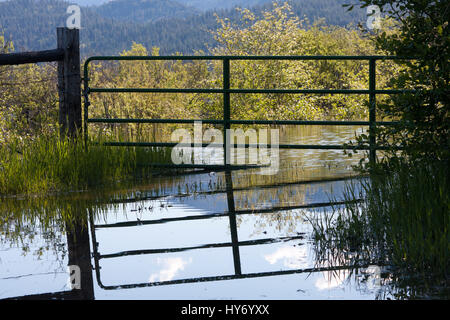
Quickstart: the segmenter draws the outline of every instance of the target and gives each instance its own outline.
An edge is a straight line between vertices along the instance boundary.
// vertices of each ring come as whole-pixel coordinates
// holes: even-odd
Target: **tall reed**
[[[369,179],[362,181],[361,185],[348,185],[345,195],[348,201],[359,197],[363,198],[363,203],[351,203],[345,206],[335,207],[322,219],[310,219],[314,228],[313,234],[317,244],[317,252],[329,255],[332,251],[334,256],[346,256],[350,253],[356,253],[357,258],[368,263],[390,265],[402,275],[419,279],[421,283],[448,284],[450,263],[450,185],[448,175],[448,163],[442,162],[408,164],[400,160],[398,163],[391,162],[388,169],[384,168],[383,174],[375,174]]]
[[[40,136],[33,140],[24,142],[17,139],[7,145],[0,145],[0,195],[35,194],[63,191],[83,190],[98,186],[115,184],[131,179],[138,179],[151,177],[153,170],[148,164],[155,163],[168,163],[170,159],[170,150],[159,148],[113,147],[104,146],[104,141],[90,140],[88,149],[82,142],[75,143],[69,140],[62,140],[56,136]]]

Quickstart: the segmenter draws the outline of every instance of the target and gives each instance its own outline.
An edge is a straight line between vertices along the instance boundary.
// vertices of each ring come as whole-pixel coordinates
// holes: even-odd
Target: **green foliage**
[[[134,153],[123,155],[111,152],[112,162],[105,161],[105,171],[94,172],[78,165],[88,165],[87,159],[80,155],[80,162],[66,163],[61,171],[65,175],[45,170],[54,163],[56,168],[61,161],[52,157],[39,160],[32,157],[34,151],[37,157],[43,156],[45,150],[51,150],[52,156],[59,154],[59,149],[52,150],[43,137],[56,136],[57,128],[57,96],[55,67],[50,64],[1,67],[0,81],[10,85],[1,86],[2,93],[1,116],[3,165],[4,169],[2,193],[38,192],[33,189],[41,181],[43,190],[65,189],[69,186],[83,188],[102,182],[107,175],[113,180],[135,172],[127,169],[116,173],[109,171],[114,162],[122,165],[121,158],[130,159]],[[249,10],[239,10],[241,20],[237,23],[216,17],[220,27],[214,34],[219,46],[210,50],[213,55],[343,55],[373,54],[374,50],[369,41],[357,31],[340,27],[327,27],[319,23],[310,25],[308,21],[299,19],[288,4],[280,5],[273,3],[273,10],[267,10],[258,15]],[[367,88],[367,65],[361,62],[263,61],[232,62],[231,71],[232,88],[295,88],[330,89]],[[89,76],[91,87],[124,88],[222,88],[222,64],[203,60],[190,62],[172,61],[133,61],[105,62],[90,64]],[[89,116],[99,118],[183,118],[222,119],[222,96],[215,94],[149,94],[131,93],[111,94],[90,94]],[[367,107],[364,100],[357,96],[266,95],[232,95],[232,118],[241,119],[366,119]],[[169,134],[174,127],[169,125],[127,124],[91,124],[90,135],[110,140],[119,139],[137,141],[171,140]],[[130,49],[122,52],[123,56],[159,56],[159,49],[155,47],[149,52],[144,45],[134,43]],[[20,171],[20,159],[26,154],[29,160],[30,170]],[[98,151],[99,162],[107,151]],[[2,40],[4,51],[12,49]],[[75,150],[76,158],[82,150],[78,145]],[[12,179],[14,173],[18,175],[15,187]],[[57,145],[53,148],[67,148],[67,145]],[[34,178],[26,181],[27,174]],[[96,155],[88,155],[95,159]]]
[[[390,174],[372,175],[370,180],[364,180],[360,190],[354,185],[349,185],[346,191],[346,200],[351,201],[358,198],[364,199],[362,203],[351,202],[344,207],[334,207],[332,216],[327,219],[311,219],[314,229],[314,237],[322,255],[331,250],[338,256],[355,253],[359,263],[376,264],[394,266],[396,276],[414,275],[422,284],[435,285],[444,285],[448,279],[448,271],[450,267],[450,186],[447,176],[447,168],[445,163],[439,162],[412,166],[404,162],[392,163]]]
[[[240,18],[237,22],[216,16],[219,29],[212,33],[219,46],[209,50],[212,55],[348,55],[373,54],[374,50],[369,41],[358,31],[341,27],[328,27],[320,23],[310,25],[308,20],[298,18],[290,5],[273,3],[269,9],[258,14],[248,10],[236,11]],[[41,134],[52,134],[56,131],[58,101],[55,66],[50,64],[0,68],[3,72],[0,76],[2,95],[1,113],[2,142],[12,137],[33,138]],[[232,63],[231,71],[232,88],[293,89],[359,89],[368,87],[367,63],[355,61],[243,61]],[[222,67],[220,63],[204,61],[182,62],[178,61],[122,61],[90,64],[89,74],[91,87],[123,88],[222,88]],[[293,119],[305,120],[333,119],[367,119],[367,109],[366,100],[356,95],[282,95],[278,94],[248,95],[232,95],[232,117],[240,119]],[[91,94],[90,117],[109,118],[185,118],[222,119],[222,96],[217,94],[150,94],[126,93],[120,94]],[[175,127],[169,125],[109,124],[105,125],[90,125],[91,133],[113,137],[118,135],[129,140],[139,139],[147,141],[164,138],[168,141],[168,133]],[[155,47],[149,52],[143,44],[134,43],[130,50],[124,50],[120,55],[157,56],[161,50]],[[380,76],[378,81],[387,82],[386,77]]]
[[[17,66],[4,66],[0,67],[0,144],[8,141],[10,138],[18,136],[24,138],[33,137],[40,134],[49,134],[54,132],[56,128],[58,98],[56,82],[56,66],[53,64],[46,64],[41,66],[30,64]],[[12,43],[6,42],[3,36],[0,36],[0,53],[6,53],[11,52],[13,48]]]
[[[91,86],[96,87],[129,88],[186,88],[199,86],[196,79],[200,81],[206,77],[207,73],[206,66],[193,63],[184,64],[180,61],[120,61],[120,63],[112,64],[94,64],[91,70]],[[93,94],[91,98],[90,117],[111,118],[145,118],[149,119],[180,118],[196,118],[198,109],[192,102],[193,96],[186,94],[145,94],[139,93],[111,94]],[[97,133],[119,134],[130,139],[140,139],[144,141],[151,141],[163,137],[170,131],[171,126],[132,124],[112,125],[97,125]],[[154,47],[150,54],[144,46],[134,43],[131,50],[122,52],[121,56],[145,56],[150,55],[159,56],[159,49]]]
[[[393,148],[388,158],[407,157],[410,161],[449,160],[450,140],[450,121],[449,117],[450,93],[450,70],[448,58],[450,54],[450,29],[448,23],[448,13],[450,9],[450,3],[446,1],[416,0],[409,1],[389,0],[362,0],[364,6],[377,5],[385,9],[385,14],[399,23],[398,32],[380,32],[376,35],[375,42],[378,48],[391,55],[416,59],[398,62],[402,68],[400,73],[391,80],[391,87],[416,90],[418,92],[391,96],[386,103],[380,104],[381,117],[399,120],[399,125],[377,129],[377,137],[380,144],[402,147],[404,151],[400,154]]]
[[[214,55],[358,55],[369,55],[375,52],[369,41],[357,31],[340,27],[329,27],[319,23],[310,25],[308,20],[300,20],[295,14],[289,4],[278,5],[274,2],[272,10],[264,11],[260,17],[249,10],[241,10],[242,17],[238,25],[227,19],[218,18],[220,27],[214,34],[219,46],[211,50]],[[368,76],[367,63],[356,61],[243,61],[233,62],[231,66],[231,88],[248,89],[357,89],[368,88]],[[276,94],[254,95],[232,95],[232,117],[239,119],[294,119],[305,120],[328,119],[338,120],[343,119],[367,119],[368,109],[365,99],[355,95],[284,95]],[[203,111],[218,118],[221,112],[219,98],[211,95],[204,103]],[[211,85],[216,87],[221,84],[222,69],[220,64],[216,64],[210,81]]]
[[[374,38],[377,48],[387,54],[415,60],[399,60],[397,72],[388,85],[394,88],[416,90],[416,93],[406,93],[392,96],[379,104],[380,118],[399,121],[397,125],[377,128],[376,132],[378,144],[389,147],[383,159],[376,165],[371,166],[371,179],[362,183],[363,193],[350,186],[346,193],[347,200],[354,202],[342,208],[334,208],[332,218],[313,221],[319,251],[322,255],[333,251],[335,256],[347,256],[352,252],[356,252],[356,259],[369,263],[396,267],[391,280],[404,287],[400,290],[401,298],[426,297],[436,285],[441,290],[448,287],[450,260],[450,234],[449,230],[450,212],[448,168],[449,160],[449,66],[448,62],[449,52],[448,1],[413,0],[409,1],[381,0],[362,0],[363,6],[377,5],[385,9],[387,16],[397,22],[395,31],[389,28],[376,32]],[[367,144],[369,137],[363,134],[358,142]],[[362,204],[354,203],[357,198],[362,198]]]
[[[0,146],[0,196],[15,194],[37,194],[41,195],[56,192],[80,190],[84,190],[106,185],[113,185],[131,179],[149,178],[154,172],[148,164],[155,163],[169,163],[171,150],[152,148],[114,148],[102,146],[102,140],[91,141],[88,149],[86,151],[84,144],[66,140],[61,140],[56,135],[50,136],[41,135],[32,140],[24,142],[18,140],[12,141],[7,145]]]
[[[192,8],[185,11],[173,10],[169,13],[166,6],[151,7],[145,5],[146,1],[138,1],[136,5],[120,6],[120,12],[115,11],[116,5],[106,3],[99,7],[82,7],[81,50],[82,56],[95,55],[117,54],[128,49],[132,41],[143,44],[146,48],[159,47],[164,55],[179,52],[190,54],[196,50],[204,50],[216,44],[209,30],[215,30],[218,26],[213,11],[209,11],[198,14],[192,14]],[[15,0],[0,3],[0,30],[4,31],[7,39],[14,39],[17,50],[47,50],[55,47],[56,37],[55,28],[66,24],[68,2],[60,0]],[[325,18],[328,24],[343,26],[361,21],[364,17],[363,11],[348,13],[341,7],[342,0],[297,0],[293,2],[296,14],[302,17],[306,15],[313,21],[319,18]],[[234,9],[215,10],[221,17],[226,17],[235,22],[240,20],[240,14]],[[262,10],[270,10],[270,4],[251,7],[257,14]],[[155,21],[145,21],[157,16],[168,18]],[[171,2],[152,0],[156,2],[166,4]],[[249,2],[243,5],[253,5]]]
[[[298,19],[288,4],[278,5],[274,3],[273,10],[265,11],[259,16],[248,10],[240,10],[241,19],[236,25],[229,20],[217,17],[220,28],[213,33],[220,46],[210,49],[211,55],[349,55],[374,54],[374,47],[357,31],[340,27],[327,27],[321,24],[309,25],[309,21]],[[231,88],[254,89],[359,89],[368,88],[368,66],[366,62],[353,61],[234,61],[231,66]],[[166,61],[121,61],[117,63],[96,63],[90,69],[91,86],[112,88],[221,88],[223,84],[222,63],[215,61],[176,62]],[[232,96],[232,117],[236,119],[278,119],[313,120],[367,119],[368,109],[366,101],[357,95],[316,95],[242,94]],[[220,94],[142,94],[138,93],[116,94],[91,94],[90,116],[104,118],[180,118],[221,119],[223,115],[223,100]],[[140,138],[150,140],[166,136],[172,127],[166,126],[132,124],[124,125],[97,125],[98,131],[109,134],[118,131],[132,139]],[[143,45],[134,43],[130,50],[121,53],[126,56],[144,56],[150,54]],[[159,56],[159,49],[153,48],[150,55]],[[386,77],[380,76],[380,82],[387,82]]]

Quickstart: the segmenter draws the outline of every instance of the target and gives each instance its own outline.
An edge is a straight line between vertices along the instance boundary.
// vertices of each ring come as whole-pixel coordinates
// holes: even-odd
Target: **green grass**
[[[322,255],[345,257],[351,252],[357,252],[358,259],[372,263],[378,263],[391,266],[403,275],[413,276],[424,283],[425,278],[427,283],[448,284],[450,261],[450,193],[447,163],[433,163],[410,165],[403,162],[389,165],[388,170],[362,182],[362,188],[358,189],[355,185],[348,185],[345,193],[346,201],[362,197],[364,202],[349,204],[344,207],[336,207],[324,219],[310,219],[314,228],[314,237],[317,242],[317,251]]]
[[[42,136],[25,143],[16,140],[6,145],[0,146],[0,196],[24,194],[42,194],[65,191],[84,190],[105,185],[109,186],[123,182],[151,177],[153,169],[145,164],[170,162],[171,149],[154,148],[108,147],[103,145],[102,141],[90,141],[87,150],[82,142],[74,143],[68,140],[61,140],[56,136]]]

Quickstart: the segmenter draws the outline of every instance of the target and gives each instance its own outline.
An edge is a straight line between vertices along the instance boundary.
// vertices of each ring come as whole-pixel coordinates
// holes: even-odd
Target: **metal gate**
[[[87,59],[84,65],[84,135],[87,143],[89,123],[143,123],[154,124],[158,123],[175,124],[187,124],[199,121],[206,124],[222,125],[224,132],[224,144],[208,144],[208,146],[223,148],[224,152],[224,167],[230,167],[230,142],[226,132],[233,125],[309,125],[332,126],[369,126],[369,144],[364,146],[356,146],[351,148],[355,150],[368,150],[370,154],[370,161],[376,162],[376,150],[387,149],[376,145],[375,130],[376,126],[392,125],[396,122],[376,122],[376,96],[380,94],[394,94],[410,92],[412,90],[383,90],[377,89],[376,80],[376,62],[380,60],[392,60],[405,59],[391,56],[95,56]],[[231,61],[241,61],[243,60],[257,61],[266,60],[287,60],[291,61],[312,60],[317,61],[321,60],[342,61],[369,61],[369,89],[233,89],[230,85],[231,74],[230,67]],[[98,88],[89,86],[89,63],[96,61],[126,61],[147,61],[151,60],[170,61],[191,61],[198,60],[221,61],[223,65],[223,87],[219,89],[194,89],[188,88],[184,89],[164,88]],[[356,94],[369,96],[369,121],[315,121],[293,120],[245,120],[231,119],[231,101],[229,97],[233,94]],[[223,98],[223,119],[219,120],[203,119],[127,119],[89,118],[89,96],[93,93],[208,93],[221,94]],[[106,146],[165,147],[175,147],[178,143],[148,142],[107,142]],[[315,145],[279,144],[279,149],[318,149],[341,150],[350,148],[344,145]],[[195,164],[188,167],[218,167],[213,165],[205,165]],[[252,145],[247,144],[238,146],[247,148]],[[170,166],[179,167],[184,165],[168,165]]]

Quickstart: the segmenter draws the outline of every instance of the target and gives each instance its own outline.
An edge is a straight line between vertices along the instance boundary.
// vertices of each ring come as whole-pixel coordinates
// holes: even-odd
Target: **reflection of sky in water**
[[[302,247],[295,247],[285,246],[278,249],[271,254],[265,255],[264,259],[272,265],[273,265],[279,261],[282,262],[285,267],[293,269],[297,269],[304,268],[308,266],[307,259],[307,255],[306,248]]]
[[[41,247],[47,246],[42,235],[36,235],[32,242],[29,241],[29,254],[24,255],[20,244],[11,247],[6,244],[0,243],[0,299],[8,297],[41,293],[46,292],[54,292],[66,290],[67,284],[67,274],[66,270],[68,263],[67,256],[63,256],[60,252],[48,251],[44,250],[42,257],[35,254]]]
[[[99,299],[209,299],[213,298],[234,299],[258,299],[359,298],[373,298],[373,294],[363,295],[359,292],[354,292],[351,285],[344,284],[345,277],[336,278],[326,272],[318,272],[249,279],[218,281],[203,283],[182,284],[138,289],[104,290],[95,285],[95,296]],[[177,280],[202,277],[234,275],[232,247],[189,250],[176,253],[163,253],[127,256],[104,259],[100,259],[100,279],[103,285],[116,285]],[[178,248],[204,245],[210,243],[230,243],[229,217],[225,216],[206,220],[174,222],[154,225],[140,225],[129,227],[96,229],[96,238],[101,254],[110,254],[129,250]],[[127,204],[123,207],[104,214],[95,221],[99,225],[130,221],[145,221],[191,215],[196,216],[208,214],[208,204],[214,203],[214,211],[223,212],[228,208],[224,193],[195,200],[191,197],[160,200],[150,200]],[[314,260],[309,243],[304,239],[299,239],[256,245],[241,246],[239,250],[243,273],[255,273],[310,268],[314,268]],[[238,241],[247,241],[294,236],[310,232],[310,226],[302,221],[303,212],[293,211],[269,214],[255,214],[238,216]],[[50,291],[58,291],[65,286],[65,269],[60,267],[59,274],[35,276],[33,280],[24,278],[0,280],[0,287],[9,289],[0,291],[1,297]],[[46,273],[56,269],[49,263],[43,269],[36,268],[39,264],[32,256],[18,257],[18,250],[9,249],[10,256],[1,255],[2,261],[12,265],[12,252],[19,261],[22,268],[17,269],[14,275],[29,273]],[[318,201],[326,201],[320,190],[330,188],[324,184],[308,198]],[[288,221],[276,222],[280,216],[289,217]],[[0,279],[14,274],[6,274],[2,268]],[[34,290],[29,289],[30,283],[34,283],[38,287]],[[140,207],[145,208],[153,207],[153,210],[136,210]],[[52,260],[51,254],[44,259]]]
[[[174,279],[178,272],[184,270],[185,266],[193,262],[191,257],[189,260],[178,257],[172,258],[157,258],[156,265],[162,265],[162,269],[157,273],[152,273],[149,278],[149,282],[165,281],[169,281]]]
[[[104,255],[137,250],[197,247],[212,244],[226,244],[231,242],[230,223],[228,216],[209,219],[143,225],[139,222],[190,216],[198,217],[215,213],[220,214],[228,211],[227,192],[210,193],[211,187],[207,185],[213,179],[223,178],[223,172],[212,175],[206,174],[184,177],[186,186],[168,185],[163,188],[167,197],[124,204],[104,212],[94,221],[98,225],[133,222],[138,225],[118,228],[98,228],[95,232],[99,252]],[[374,292],[359,292],[346,273],[337,275],[331,271],[294,274],[163,286],[134,289],[104,290],[94,281],[95,297],[99,299],[320,299],[325,298],[374,299]],[[344,182],[286,185],[273,188],[247,188],[250,186],[309,179],[313,177],[327,177],[350,173],[347,166],[355,161],[349,159],[340,151],[281,150],[282,159],[299,160],[306,171],[301,171],[299,177],[294,177],[292,169],[283,168],[278,176],[267,179],[263,176],[255,177],[255,170],[233,172],[233,184],[237,185],[237,190],[233,192],[236,210],[277,206],[296,205],[329,201],[329,195],[339,198],[343,190]],[[238,240],[247,242],[283,238],[274,242],[239,246],[241,266],[243,274],[285,271],[316,267],[311,245],[306,239],[311,230],[311,226],[304,221],[304,212],[300,210],[290,210],[274,213],[237,215]],[[235,274],[232,246],[224,246],[202,249],[198,248],[176,252],[161,252],[153,254],[136,254],[100,259],[100,280],[103,285],[120,285],[136,283],[150,283],[202,277],[227,276]],[[63,290],[66,284],[65,267],[67,263],[67,257],[60,259],[62,265],[55,265],[56,257],[50,250],[39,260],[31,254],[21,256],[21,249],[2,245],[0,249],[0,298],[14,296]],[[309,144],[322,143],[339,144],[353,135],[354,128],[343,128],[328,132],[322,129],[282,134],[280,143],[296,143]],[[202,191],[192,194],[192,183],[202,184]],[[33,246],[38,247],[40,241],[38,236]],[[181,193],[187,196],[173,196]]]
[[[295,165],[304,170],[305,177],[333,176],[346,175],[350,169],[352,165],[356,165],[360,159],[361,151],[350,158],[342,150],[296,149],[279,149],[279,160],[276,154],[272,154],[271,150],[269,147],[267,151],[272,157],[271,161],[274,171],[271,173],[268,168],[262,168],[250,171],[255,175],[266,174],[278,173],[278,161],[280,170],[286,170],[286,165],[289,166]],[[282,126],[279,132],[280,137],[279,144],[310,145],[342,145],[351,141],[355,142],[355,137],[365,132],[368,128],[355,126]],[[198,163],[223,164],[223,150],[220,148],[210,148],[214,151],[214,155],[210,153],[209,149],[205,149],[203,153],[201,148],[193,148],[193,162]],[[242,164],[249,163],[249,150],[245,150],[241,148],[237,148],[231,151],[233,164]]]
[[[330,275],[330,272],[323,272],[322,277],[318,277],[318,278],[315,282],[315,287],[319,290],[328,290],[340,287],[344,282],[347,278],[343,276]]]

